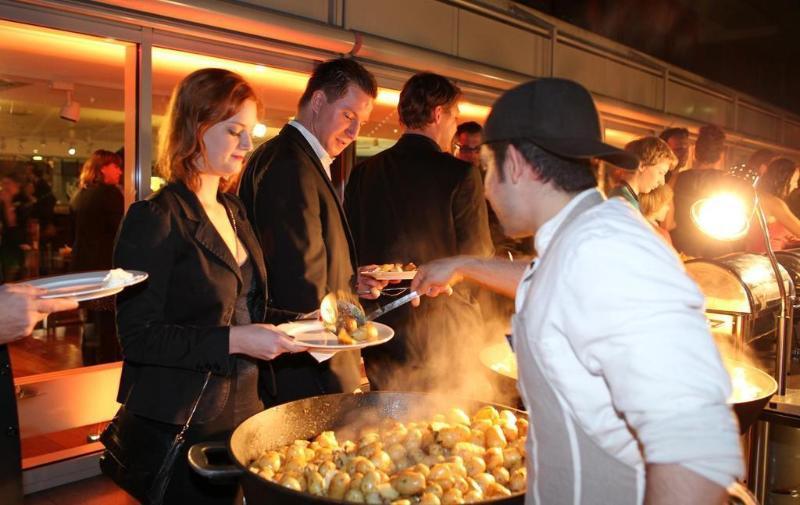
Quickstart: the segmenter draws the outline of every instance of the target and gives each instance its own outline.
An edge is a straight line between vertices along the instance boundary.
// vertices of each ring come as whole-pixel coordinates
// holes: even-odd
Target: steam
[[[387,349],[364,352],[364,357],[371,380],[378,376],[378,389],[390,391],[419,391],[450,398],[470,399],[517,407],[517,393],[497,381],[498,375],[481,362],[480,357],[485,348],[504,342],[510,330],[510,318],[513,307],[513,301],[500,302],[493,294],[467,284],[458,286],[450,297],[424,298],[419,308],[405,307],[387,315],[384,322],[396,329],[398,342],[388,344]],[[391,366],[376,370],[373,353],[398,353],[401,345],[405,354],[403,360],[392,360]]]

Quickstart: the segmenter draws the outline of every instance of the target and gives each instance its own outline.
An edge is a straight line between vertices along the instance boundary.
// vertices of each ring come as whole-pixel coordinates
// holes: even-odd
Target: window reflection
[[[0,71],[0,184],[14,193],[12,203],[22,218],[14,233],[8,232],[9,224],[4,221],[0,251],[0,267],[6,282],[102,267],[83,264],[75,251],[77,216],[72,202],[81,189],[79,179],[82,166],[96,150],[119,153],[124,143],[125,96],[124,91],[126,58],[130,58],[127,43],[0,20],[2,61]],[[159,129],[173,88],[182,77],[202,67],[222,67],[240,73],[253,85],[264,105],[258,128],[252,133],[255,147],[276,135],[293,116],[310,73],[155,46],[152,50],[152,143],[154,160]],[[48,327],[35,330],[33,337],[12,345],[15,375],[21,376],[117,360],[116,340],[108,309],[99,322],[96,311],[109,308],[88,304],[76,312],[50,316]],[[402,132],[396,113],[399,90],[381,87],[370,121],[362,127],[352,161],[358,161],[392,146]],[[462,102],[462,119],[484,120],[489,108]],[[154,166],[149,186],[154,192],[164,183]],[[129,172],[135,167],[120,167]],[[339,178],[347,171],[337,171]]]
[[[0,199],[0,263],[3,282],[14,282],[37,277],[98,268],[94,263],[76,264],[73,248],[76,240],[76,214],[71,203],[80,190],[79,175],[86,160],[99,148],[113,153],[121,150],[124,143],[124,71],[127,43],[0,20],[0,140],[0,183],[3,195]],[[101,353],[104,343],[116,344],[112,324],[98,324],[91,307],[82,306],[80,311],[51,315],[47,329],[37,329],[31,338],[22,340],[10,346],[16,377],[71,368],[118,359],[116,351]],[[113,321],[113,312],[106,310],[103,314],[105,320]]]
[[[209,67],[224,68],[240,74],[252,85],[264,106],[259,115],[259,123],[252,133],[254,148],[278,133],[282,127],[296,113],[296,105],[304,89],[309,74],[301,72],[200,54],[158,47],[154,47],[152,52],[153,70],[153,138],[158,140],[158,130],[162,122],[173,88],[183,77],[196,70]],[[156,189],[164,183],[154,166],[151,189]],[[157,140],[153,144],[153,159],[156,160]]]

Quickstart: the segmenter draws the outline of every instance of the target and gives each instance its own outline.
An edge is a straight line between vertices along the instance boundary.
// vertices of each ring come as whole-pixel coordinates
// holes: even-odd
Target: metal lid
[[[713,259],[696,259],[688,261],[685,266],[687,272],[696,282],[706,298],[706,310],[748,314],[755,314],[778,306],[780,302],[780,294],[773,270],[768,259],[763,255],[748,253],[740,253]],[[784,284],[789,295],[794,296],[794,284],[786,269],[779,265]]]

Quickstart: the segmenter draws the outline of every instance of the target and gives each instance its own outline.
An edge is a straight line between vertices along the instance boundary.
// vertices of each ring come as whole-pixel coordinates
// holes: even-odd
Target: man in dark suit
[[[443,76],[430,73],[421,73],[412,77],[403,87],[398,106],[399,118],[406,131],[394,146],[357,166],[347,184],[345,205],[362,263],[424,263],[447,256],[468,254],[491,255],[492,249],[481,175],[477,167],[453,157],[448,153],[457,125],[459,88]],[[482,333],[481,310],[469,289],[457,289],[452,296],[434,299],[413,311],[408,305],[386,314],[382,320],[396,330],[396,337],[388,343],[363,350],[367,374],[374,389],[431,390],[452,383],[455,387],[463,377],[459,372],[476,364],[476,344]]]
[[[355,249],[342,206],[331,182],[330,165],[334,158],[356,139],[361,125],[369,118],[377,91],[376,79],[362,66],[350,58],[323,62],[315,69],[300,100],[296,118],[285,125],[277,136],[259,147],[250,158],[241,178],[239,193],[261,243],[269,274],[270,307],[302,314],[317,309],[325,294],[339,290],[354,291],[357,268]],[[353,390],[360,382],[358,353],[339,352],[329,361],[318,363],[307,353],[281,357],[272,361],[277,387],[264,400],[275,404],[311,396]]]

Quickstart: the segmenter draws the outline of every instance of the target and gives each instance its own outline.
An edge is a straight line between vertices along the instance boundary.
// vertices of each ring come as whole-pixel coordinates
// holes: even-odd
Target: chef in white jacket
[[[632,155],[603,143],[596,109],[589,93],[576,82],[560,79],[542,79],[513,88],[498,99],[487,119],[481,157],[486,168],[486,193],[508,236],[534,235],[538,258],[531,263],[464,257],[444,259],[422,266],[411,286],[434,297],[464,278],[516,298],[516,314],[513,319],[513,340],[518,362],[520,394],[532,417],[527,443],[529,479],[526,502],[544,505],[559,504],[717,504],[725,501],[727,487],[744,472],[736,419],[726,401],[731,391],[730,381],[705,323],[702,294],[684,271],[681,261],[635,210],[620,199],[605,200],[597,189],[591,161],[598,158],[629,170],[638,170],[638,160]]]

